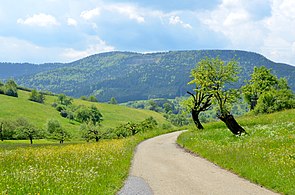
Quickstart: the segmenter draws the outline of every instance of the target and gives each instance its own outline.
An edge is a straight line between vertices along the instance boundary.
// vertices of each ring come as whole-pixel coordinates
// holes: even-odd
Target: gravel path
[[[137,148],[133,162],[129,179],[127,181],[124,187],[119,193],[119,195],[147,195],[151,194],[160,195],[191,195],[208,194],[213,195],[217,194],[234,195],[250,195],[248,194],[262,195],[266,194],[269,195],[274,193],[237,176],[236,175],[225,170],[202,158],[189,154],[175,144],[178,135],[182,132],[175,132],[168,134],[159,136],[142,142]]]

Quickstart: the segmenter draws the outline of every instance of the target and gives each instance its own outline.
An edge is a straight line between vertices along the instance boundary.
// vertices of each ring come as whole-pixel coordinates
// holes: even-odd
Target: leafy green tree
[[[10,120],[0,120],[0,138],[3,142],[4,139],[13,139],[14,131],[16,128],[14,122]]]
[[[237,101],[239,96],[238,90],[227,87],[238,80],[239,67],[237,62],[235,60],[231,60],[226,63],[218,57],[215,58],[206,58],[200,61],[196,67],[192,70],[191,74],[193,79],[189,84],[196,84],[197,88],[205,96],[212,96],[212,103],[218,106],[217,117],[226,124],[226,125],[231,132],[236,135],[239,135],[246,132],[237,122],[234,117],[230,112],[232,104]]]
[[[48,132],[50,136],[48,137],[57,140],[59,140],[61,144],[67,139],[70,138],[70,134],[63,128],[62,127],[59,121],[55,119],[50,119],[47,123],[47,132]]]
[[[58,102],[62,105],[63,105],[67,106],[72,104],[73,99],[69,97],[68,97],[64,94],[59,94],[58,97]]]
[[[80,99],[86,101],[88,100],[86,96],[81,96]]]
[[[97,96],[92,95],[88,98],[90,102],[98,102],[98,101],[96,97]]]
[[[252,110],[254,109],[261,94],[272,89],[273,89],[274,86],[278,84],[278,78],[274,75],[271,73],[271,69],[267,69],[264,65],[260,67],[254,67],[253,73],[251,74],[251,78],[247,83],[246,85],[242,87],[242,89],[245,99],[250,105]]]
[[[98,124],[94,125],[93,123],[89,121],[90,122],[84,123],[82,124],[80,128],[82,132],[82,136],[88,143],[91,139],[95,139],[96,143],[97,142],[102,138],[102,134],[99,128],[101,126]]]
[[[165,114],[164,117],[174,125],[177,126],[181,126],[188,125],[189,123],[188,117],[187,117],[185,113],[177,113],[179,114],[167,113],[169,114]]]
[[[148,103],[147,108],[150,110],[158,112],[159,111],[159,107],[157,103],[153,100],[149,100]]]
[[[94,125],[98,124],[103,120],[102,115],[98,109],[95,105],[92,105],[90,108],[90,119]]]
[[[80,123],[88,122],[90,119],[90,110],[85,106],[81,106],[76,110],[75,115],[77,117],[75,117],[77,121],[82,122]]]
[[[10,79],[11,80],[8,80],[5,84],[3,88],[5,90],[3,90],[5,95],[16,97],[18,97],[17,89],[17,85],[14,81]]]
[[[171,102],[167,102],[163,104],[164,109],[165,113],[172,113],[173,109],[173,104]]]
[[[269,113],[286,109],[294,108],[295,106],[294,94],[288,85],[286,78],[279,78],[271,73],[271,69],[267,69],[266,67],[262,66],[260,67],[254,67],[253,73],[251,74],[251,78],[246,85],[241,88],[243,92],[246,100],[250,105],[252,110],[256,113]]]
[[[95,125],[100,123],[103,120],[102,115],[98,109],[95,105],[90,106],[92,107],[80,106],[78,110],[77,108],[75,115],[76,113],[76,119],[80,122],[84,123],[85,122],[91,122]]]
[[[29,138],[31,144],[33,144],[33,139],[38,137],[42,137],[43,133],[41,130],[39,130],[33,125],[25,118],[18,118],[16,121],[16,129],[15,133],[16,133],[15,137],[18,138]]]
[[[45,96],[41,93],[34,89],[35,90],[32,90],[30,95],[29,100],[40,103],[44,103],[45,99]]]
[[[112,97],[110,100],[110,104],[118,104],[117,99],[116,101],[115,97]]]

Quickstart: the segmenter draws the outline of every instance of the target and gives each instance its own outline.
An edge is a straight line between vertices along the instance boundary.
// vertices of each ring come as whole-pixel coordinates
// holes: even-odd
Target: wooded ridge
[[[295,92],[295,67],[287,64],[273,62],[261,55],[253,52],[234,50],[196,50],[192,51],[175,51],[143,54],[130,52],[110,52],[97,54],[69,63],[48,63],[39,65],[26,63],[21,64],[9,63],[0,63],[0,79],[12,78],[16,80],[18,85],[45,91],[50,91],[54,93],[64,93],[70,96],[77,97],[95,95],[99,101],[109,101],[113,96],[120,102],[124,102],[132,100],[136,100],[154,98],[172,98],[185,95],[187,91],[192,91],[193,86],[187,85],[191,69],[195,67],[198,62],[205,57],[214,57],[219,56],[222,60],[227,61],[233,58],[236,59],[241,67],[240,79],[235,87],[241,87],[252,72],[254,66],[264,66],[273,70],[273,73],[279,77],[286,77],[291,88]]]

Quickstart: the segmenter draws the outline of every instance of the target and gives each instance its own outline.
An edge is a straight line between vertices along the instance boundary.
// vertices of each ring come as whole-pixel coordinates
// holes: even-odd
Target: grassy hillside
[[[28,100],[29,96],[28,92],[18,90],[19,96],[18,98],[2,95],[0,95],[0,119],[16,119],[20,117],[25,117],[36,126],[40,128],[43,128],[49,119],[57,119],[62,125],[66,129],[70,131],[77,136],[79,131],[80,123],[76,122],[71,122],[67,119],[60,116],[59,112],[54,109],[51,105],[57,98],[53,96],[46,96],[45,104],[36,103]],[[89,105],[95,104],[102,114],[104,119],[102,123],[102,128],[110,128],[115,127],[121,123],[125,123],[129,121],[138,122],[143,120],[151,116],[155,118],[160,124],[166,122],[163,116],[155,112],[143,110],[134,109],[123,106],[106,104],[88,102],[86,101],[75,99],[73,104],[82,105],[80,104]]]
[[[240,124],[245,128],[249,135],[239,137],[233,136],[223,123],[219,122],[210,123],[205,125],[205,130],[201,131],[193,130],[182,134],[178,139],[179,144],[205,158],[252,181],[268,188],[284,194],[295,194],[295,110],[295,109],[266,115],[252,116],[245,116],[237,119]]]

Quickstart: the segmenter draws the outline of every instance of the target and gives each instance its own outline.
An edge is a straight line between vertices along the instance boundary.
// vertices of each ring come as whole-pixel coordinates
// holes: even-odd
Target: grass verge
[[[289,110],[272,114],[255,116],[246,116],[237,119],[247,131],[249,135],[239,137],[233,136],[223,123],[219,122],[210,123],[205,125],[205,130],[201,131],[193,130],[186,132],[179,136],[177,141],[180,145],[193,152],[224,168],[229,170],[253,182],[278,192],[286,194],[295,194],[295,110]]]

